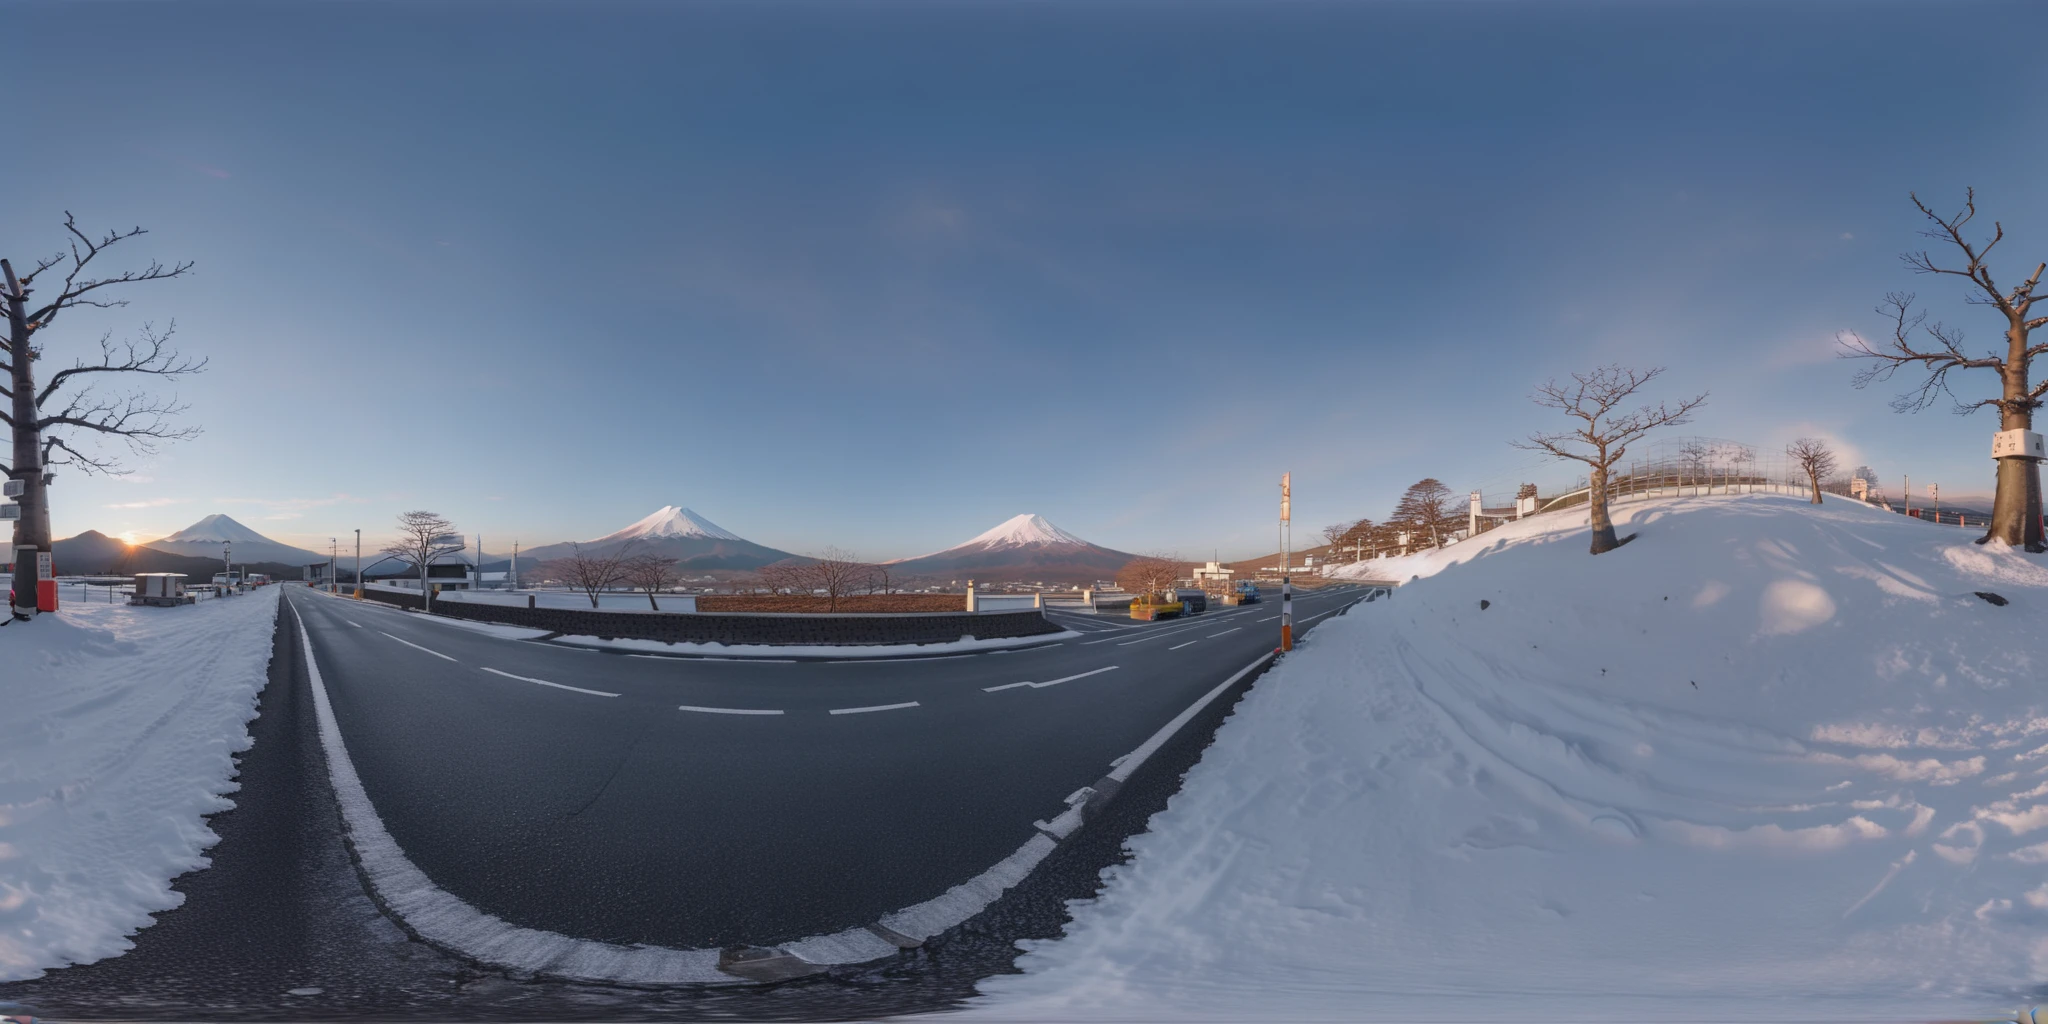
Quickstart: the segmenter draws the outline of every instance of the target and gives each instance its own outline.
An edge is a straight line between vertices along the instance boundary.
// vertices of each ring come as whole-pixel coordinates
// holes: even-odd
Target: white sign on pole
[[[2011,457],[2048,458],[2048,445],[2044,445],[2043,434],[2023,429],[1998,431],[1994,436],[1993,455],[1994,459]]]
[[[21,496],[25,493],[26,481],[18,479],[9,479],[0,483],[0,496],[12,498]]]
[[[53,564],[53,554],[49,551],[38,551],[36,557],[36,579],[41,580],[49,580],[54,579]]]
[[[5,504],[0,504],[0,520],[17,520],[21,518],[21,505],[13,503],[7,503]]]

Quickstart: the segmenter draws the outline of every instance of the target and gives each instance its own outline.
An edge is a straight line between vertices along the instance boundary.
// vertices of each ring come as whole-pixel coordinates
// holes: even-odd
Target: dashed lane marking
[[[607,697],[619,697],[618,693],[593,690],[529,677],[522,676],[483,666],[483,671],[512,679],[591,695]]]
[[[456,659],[387,633],[379,631],[382,635],[401,643],[437,657],[454,662]]]
[[[1213,638],[1218,637],[1241,630],[1244,627],[1233,627],[1232,629],[1226,630],[1217,634],[1212,634],[1207,638]]]
[[[344,620],[350,625],[355,628],[362,628],[359,623],[357,623],[351,620]]]
[[[1183,644],[1174,646],[1167,648],[1170,650],[1177,650],[1194,644],[1199,642],[1199,640],[1192,640]]]
[[[1020,687],[1043,688],[1116,670],[1120,666],[1108,666],[1103,668],[1044,682],[1035,682],[1027,681],[982,688],[985,692],[993,692]]]
[[[775,709],[753,709],[717,708],[683,705],[678,708],[682,711],[713,714],[766,716],[777,716],[786,714],[783,710]]]
[[[919,702],[913,701],[902,703],[876,706],[836,709],[832,709],[828,712],[833,715],[857,714],[920,707]]]
[[[1255,621],[1262,623],[1277,620],[1279,617],[1278,615],[1260,619]]]

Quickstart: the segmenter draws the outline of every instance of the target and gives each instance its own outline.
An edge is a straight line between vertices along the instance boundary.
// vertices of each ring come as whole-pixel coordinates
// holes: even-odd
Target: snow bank
[[[958,641],[918,644],[849,645],[776,645],[669,642],[628,638],[610,639],[591,636],[563,636],[556,638],[558,643],[692,657],[754,658],[785,658],[808,657],[842,659],[906,657],[979,652],[1043,644],[1077,638],[1080,633],[1066,631],[1022,637],[978,639],[968,635]]]
[[[247,725],[266,678],[279,588],[266,586],[249,594],[174,608],[72,604],[56,615],[0,628],[0,982],[38,977],[45,969],[118,955],[131,947],[127,936],[151,923],[150,913],[176,907],[184,897],[169,888],[170,879],[209,863],[202,852],[217,839],[201,817],[231,807],[233,754],[249,746]]]
[[[1589,557],[1584,514],[1542,516],[1403,563],[1420,581],[1324,623],[1248,696],[1098,898],[1077,904],[1063,939],[1029,945],[1019,974],[988,979],[967,1015],[997,1019],[1695,1019],[1964,1016],[2014,1012],[2048,979],[2048,638],[2048,558],[1968,543],[1975,536],[1834,499],[1820,508],[1779,496],[1655,500],[1616,509],[1628,547]],[[2011,602],[1997,608],[1972,593],[1993,591]]]

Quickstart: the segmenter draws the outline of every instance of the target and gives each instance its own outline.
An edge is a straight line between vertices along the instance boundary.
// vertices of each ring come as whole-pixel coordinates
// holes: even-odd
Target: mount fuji
[[[937,552],[888,563],[903,576],[968,576],[995,581],[1086,583],[1110,578],[1134,556],[1091,543],[1056,526],[1041,515],[1020,514],[965,542]]]
[[[742,570],[756,568],[796,556],[746,540],[685,507],[666,506],[620,530],[580,544],[586,553],[604,554],[630,543],[635,551],[679,558],[679,567],[688,570]],[[522,560],[529,557],[539,561],[570,555],[574,549],[568,542],[539,547],[521,553]]]
[[[274,541],[224,514],[212,514],[177,532],[158,540],[147,542],[141,546],[171,554],[220,560],[223,545],[229,546],[231,556],[236,563],[271,562],[297,566],[326,561],[328,556]]]

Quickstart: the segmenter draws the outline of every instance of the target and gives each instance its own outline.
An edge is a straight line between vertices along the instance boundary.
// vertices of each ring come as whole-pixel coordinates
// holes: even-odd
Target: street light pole
[[[356,550],[355,559],[354,597],[358,600],[362,599],[363,582],[361,575],[361,544],[360,531],[358,527],[355,531],[355,546]]]

